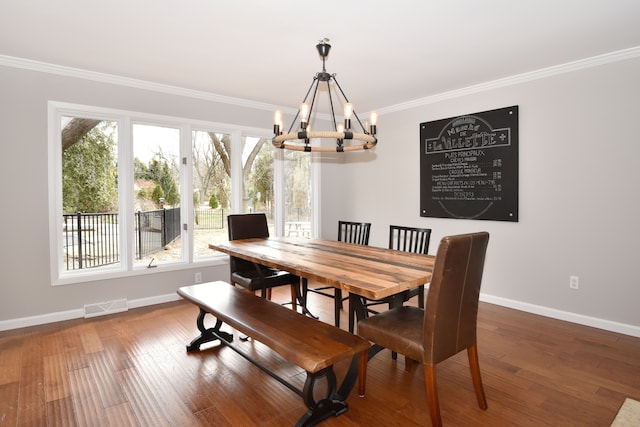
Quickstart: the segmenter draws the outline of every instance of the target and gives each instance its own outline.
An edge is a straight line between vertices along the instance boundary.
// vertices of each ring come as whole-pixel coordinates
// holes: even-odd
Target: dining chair
[[[489,234],[485,232],[474,233],[444,237],[441,241],[436,256],[432,276],[424,309],[412,306],[402,306],[369,317],[358,322],[358,335],[374,343],[373,355],[378,350],[385,348],[406,356],[408,368],[414,360],[423,364],[428,405],[433,427],[442,425],[436,379],[436,365],[461,351],[466,350],[477,401],[481,409],[487,410],[487,403],[481,379],[477,346],[477,317],[480,289]],[[366,368],[365,366],[361,385],[360,394],[365,393]]]
[[[404,226],[390,225],[388,248],[396,250],[421,254],[428,254],[431,233],[432,229]],[[424,292],[425,284],[420,285],[405,292],[402,296],[401,301],[405,302],[417,296],[418,298],[418,306],[424,309]],[[370,308],[377,305],[386,304],[391,308],[398,298],[386,298],[381,300],[364,299],[363,302],[367,313],[377,314],[377,310]],[[355,314],[354,307],[349,306],[349,331],[354,332]]]
[[[420,254],[428,254],[431,233],[432,229],[424,228],[390,225],[389,243],[388,248],[392,249]],[[425,285],[423,284],[408,291],[405,296],[406,301],[418,295],[418,306],[424,309],[424,291]]]
[[[230,260],[230,278],[231,284],[241,286],[253,292],[260,291],[263,298],[271,299],[271,288],[279,286],[289,285],[291,289],[291,302],[293,310],[297,310],[297,290],[300,283],[300,277],[291,273],[257,264],[232,256]],[[228,230],[229,240],[234,240],[254,238],[269,238],[269,232],[265,213],[252,213],[250,214],[233,214],[228,216]]]
[[[362,245],[368,245],[371,227],[371,223],[346,221],[338,220],[338,241]],[[343,302],[349,297],[343,297],[342,290],[331,286],[325,286],[310,288],[303,281],[303,301],[307,301],[307,293],[311,292],[334,299],[334,323],[336,327],[340,327],[340,313],[343,307]]]
[[[371,223],[361,222],[338,221],[338,241],[363,245],[368,245],[371,227]]]

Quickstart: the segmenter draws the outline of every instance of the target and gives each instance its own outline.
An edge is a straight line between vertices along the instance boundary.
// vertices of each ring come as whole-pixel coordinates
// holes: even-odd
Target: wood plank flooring
[[[292,426],[306,409],[300,398],[228,348],[215,345],[198,353],[186,354],[185,347],[197,333],[196,323],[197,307],[183,302],[174,302],[91,319],[81,319],[10,331],[0,332],[0,426]],[[551,319],[488,304],[481,303],[479,313],[479,357],[489,408],[484,412],[477,407],[465,353],[460,354],[438,365],[438,381],[443,422],[450,426],[609,426],[626,396],[640,401],[640,339]],[[348,400],[349,409],[344,415],[324,421],[323,426],[397,426],[430,425],[422,369],[405,372],[403,359],[393,360],[387,350],[369,362],[366,397],[360,399],[354,389]],[[245,350],[301,388],[305,372],[288,364],[260,343],[250,341],[241,344]],[[333,317],[331,300],[317,295],[310,295],[310,309],[329,323]],[[287,300],[288,289],[274,290],[274,300]],[[338,376],[343,375],[347,366],[338,366]],[[342,324],[348,323],[344,312]]]

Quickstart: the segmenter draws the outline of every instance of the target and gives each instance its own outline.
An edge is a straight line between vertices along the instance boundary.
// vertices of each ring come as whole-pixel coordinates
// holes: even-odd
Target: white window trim
[[[205,262],[210,265],[227,263],[227,257],[212,252],[212,257],[193,259],[193,241],[191,233],[193,229],[192,198],[184,196],[181,205],[182,223],[187,225],[188,232],[183,234],[183,251],[187,251],[187,255],[177,262],[160,264],[152,270],[142,267],[134,267],[131,256],[130,238],[133,234],[134,222],[124,214],[120,220],[121,236],[127,237],[120,240],[120,265],[112,268],[106,267],[99,270],[66,272],[61,271],[62,264],[58,258],[62,255],[62,234],[59,229],[62,215],[61,116],[84,117],[115,121],[118,125],[119,212],[129,212],[134,204],[133,193],[127,189],[133,188],[132,175],[133,151],[131,129],[133,123],[154,124],[179,128],[181,132],[181,158],[187,157],[187,165],[182,164],[181,194],[190,195],[192,178],[191,134],[193,130],[211,131],[232,134],[232,209],[242,209],[242,188],[237,183],[242,181],[241,139],[243,135],[270,138],[269,131],[262,128],[255,128],[123,110],[54,101],[48,101],[48,169],[50,274],[52,286],[148,274],[193,268]],[[274,185],[280,185],[276,191],[276,228],[278,236],[282,234],[284,226],[282,191],[283,155],[277,152],[274,167]],[[314,202],[313,211],[314,235],[318,236],[316,228],[319,223],[319,163],[313,156],[313,186]]]

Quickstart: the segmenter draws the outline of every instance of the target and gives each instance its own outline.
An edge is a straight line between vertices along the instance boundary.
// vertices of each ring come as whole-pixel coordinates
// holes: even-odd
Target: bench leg
[[[303,388],[302,395],[304,402],[308,409],[305,415],[296,423],[296,427],[308,426],[312,426],[331,416],[337,416],[345,412],[348,408],[347,403],[343,400],[337,399],[336,390],[336,378],[332,365],[316,373],[307,372],[307,377]],[[317,380],[326,378],[326,393],[324,397],[318,400],[314,399],[314,388]]]
[[[216,325],[212,328],[207,328],[204,324],[204,318],[207,312],[201,309],[197,318],[197,325],[198,329],[201,333],[199,337],[194,338],[186,347],[187,352],[190,352],[199,350],[202,344],[217,340],[221,338],[229,342],[233,340],[233,335],[229,333],[219,330],[222,325],[222,321],[216,318]]]

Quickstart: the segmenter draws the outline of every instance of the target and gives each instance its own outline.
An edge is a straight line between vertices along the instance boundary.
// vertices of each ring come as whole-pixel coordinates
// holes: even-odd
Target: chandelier
[[[372,149],[377,143],[376,135],[377,113],[372,110],[368,124],[363,124],[339,84],[334,74],[330,74],[326,71],[325,62],[331,48],[328,38],[324,38],[316,46],[323,62],[322,71],[316,74],[287,133],[283,133],[282,113],[277,109],[274,114],[274,136],[272,143],[277,148],[308,152],[341,152]],[[321,82],[326,83],[327,92],[330,106],[330,115],[332,130],[324,131],[312,131],[309,122],[312,117],[319,86]],[[343,106],[344,121],[338,123],[334,106],[334,96]],[[336,141],[335,146],[311,145],[313,139],[332,139]],[[352,118],[354,118],[359,130],[352,129]],[[299,118],[299,129],[294,132],[293,128]]]

